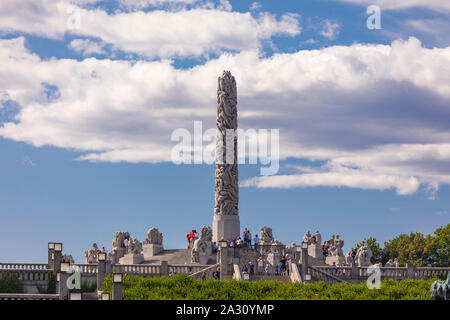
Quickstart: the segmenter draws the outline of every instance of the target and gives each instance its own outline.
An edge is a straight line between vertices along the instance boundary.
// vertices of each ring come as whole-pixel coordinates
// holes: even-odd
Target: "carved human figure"
[[[272,244],[272,243],[274,239],[272,231],[272,228],[264,226],[264,227],[261,228],[260,233],[260,244]]]
[[[207,226],[203,226],[203,228],[201,230],[200,239],[204,240],[205,241],[212,241],[212,231],[211,227]]]
[[[217,119],[216,124],[217,129],[216,160],[216,168],[215,179],[216,183],[215,190],[215,202],[214,213],[220,215],[238,215],[238,199],[239,195],[238,176],[237,151],[237,135],[230,136],[238,128],[237,121],[237,96],[236,81],[229,71],[224,71],[222,77],[219,77],[218,90],[217,94],[218,98]],[[229,152],[234,152],[231,156]]]
[[[358,249],[355,259],[359,267],[366,267],[371,265],[371,261],[369,260],[372,258],[372,254],[373,255],[371,250],[370,247],[366,246],[363,246]]]
[[[308,245],[312,243],[312,238],[311,234],[309,230],[307,230],[307,231],[304,235],[302,240],[303,240],[304,243],[308,243]]]
[[[146,238],[144,242],[144,243],[149,244],[153,244],[162,245],[163,243],[163,234],[159,232],[160,231],[156,228],[152,228],[148,230]]]
[[[312,240],[314,244],[321,245],[322,243],[322,238],[320,233],[316,230],[312,237]]]

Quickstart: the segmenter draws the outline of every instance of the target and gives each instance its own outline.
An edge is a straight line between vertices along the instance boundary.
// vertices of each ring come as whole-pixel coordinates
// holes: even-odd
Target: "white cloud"
[[[190,69],[177,69],[168,60],[131,62],[127,61],[89,58],[84,60],[58,59],[43,60],[27,51],[22,38],[0,41],[0,85],[3,94],[21,106],[14,122],[6,122],[0,129],[0,136],[38,146],[49,145],[82,151],[81,159],[95,161],[170,162],[172,130],[179,128],[193,129],[193,120],[203,120],[204,129],[215,127],[217,77],[224,69],[232,71],[238,82],[240,126],[244,128],[280,128],[280,155],[283,160],[289,157],[321,161],[325,165],[290,175],[256,178],[241,184],[250,186],[279,188],[324,185],[383,190],[394,188],[398,194],[412,194],[421,187],[434,186],[434,192],[442,184],[450,184],[450,103],[450,48],[427,49],[416,39],[394,42],[390,45],[370,45],[334,46],[318,50],[304,50],[290,54],[278,54],[264,59],[256,49],[233,54],[228,53]],[[42,99],[49,87],[58,88],[52,99]]]
[[[259,2],[254,2],[250,5],[249,9],[252,11],[255,11],[260,10],[262,6],[261,5]]]
[[[193,57],[198,57],[213,53],[219,53],[224,50],[247,50],[260,48],[262,40],[268,40],[274,36],[297,36],[301,31],[296,15],[287,13],[278,18],[274,14],[260,13],[257,17],[253,17],[250,13],[230,12],[231,6],[228,1],[222,1],[220,8],[212,9],[194,8],[189,10],[165,11],[161,10],[122,12],[110,14],[100,9],[80,9],[79,29],[67,29],[67,22],[70,16],[67,10],[67,3],[62,1],[49,2],[42,0],[31,2],[27,0],[1,1],[0,8],[0,30],[7,31],[20,31],[35,35],[62,39],[65,33],[70,33],[74,35],[98,38],[116,48],[127,52],[138,53],[150,58]]]
[[[396,189],[397,194],[402,195],[414,193],[418,190],[419,182],[417,178],[413,177],[407,177],[378,174],[371,174],[354,170],[349,170],[346,172],[330,172],[308,173],[297,175],[288,175],[266,176],[256,177],[242,182],[241,187],[275,188],[284,188],[307,187],[326,186],[349,187],[354,188],[367,189],[384,190],[392,188]]]
[[[327,19],[323,19],[322,22],[322,29],[320,32],[321,35],[329,39],[330,40],[334,40],[339,33],[340,26],[339,24],[335,22],[331,22],[331,21]]]
[[[368,6],[371,5],[378,5],[382,9],[388,10],[405,9],[415,7],[424,7],[429,8],[435,10],[440,10],[442,9],[446,10],[450,10],[450,2],[447,0],[334,0],[336,1],[352,3]]]
[[[68,46],[73,50],[77,52],[82,53],[82,55],[87,56],[94,54],[106,54],[106,52],[104,49],[104,44],[100,43],[87,39],[75,39],[70,42]]]

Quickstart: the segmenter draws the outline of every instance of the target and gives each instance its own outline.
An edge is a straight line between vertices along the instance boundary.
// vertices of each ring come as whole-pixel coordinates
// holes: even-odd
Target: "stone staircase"
[[[319,269],[320,268],[314,268],[316,267],[312,266],[308,269],[310,269],[311,279],[313,281],[323,281],[331,285],[338,283],[348,283],[348,282],[338,277]]]
[[[144,261],[142,264],[157,264],[161,261],[167,261],[169,265],[184,264],[187,262],[189,263],[191,259],[191,249],[168,249],[164,250],[150,259]],[[213,265],[217,263],[217,258],[215,253],[209,257],[208,264]]]

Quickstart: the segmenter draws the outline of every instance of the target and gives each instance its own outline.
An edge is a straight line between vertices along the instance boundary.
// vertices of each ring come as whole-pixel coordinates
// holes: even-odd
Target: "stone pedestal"
[[[200,255],[199,258],[199,264],[206,265],[208,262],[208,256],[204,255]]]
[[[324,259],[322,248],[320,245],[316,244],[310,244],[308,247],[308,255],[316,259]]]
[[[240,234],[240,221],[238,215],[214,214],[213,223],[213,242],[217,243],[223,238],[226,240],[233,240],[237,238]]]
[[[144,260],[144,256],[143,254],[129,253],[120,258],[119,260],[119,264],[139,264],[143,262]]]
[[[341,256],[327,256],[325,260],[325,263],[328,265],[332,265],[333,263],[334,262],[336,266],[340,265],[344,265],[345,263],[345,257]]]
[[[162,251],[163,251],[163,245],[155,244],[143,244],[143,251],[144,259],[148,259],[158,254]]]

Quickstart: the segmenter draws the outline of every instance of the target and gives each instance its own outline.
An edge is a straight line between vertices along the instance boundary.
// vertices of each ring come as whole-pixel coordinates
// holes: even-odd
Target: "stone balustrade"
[[[0,293],[0,300],[58,300],[60,295],[56,294],[26,294],[6,293]]]
[[[352,267],[346,266],[341,267],[323,266],[314,266],[315,269],[322,271],[337,277],[344,280],[348,280],[351,279],[352,273],[351,275],[352,270]]]
[[[28,270],[22,269],[0,269],[0,279],[2,279],[6,277],[13,277],[18,279],[22,281],[48,281],[53,271],[51,269],[41,270],[36,270],[32,269]]]
[[[161,271],[161,266],[159,265],[124,265],[116,264],[118,265],[113,265],[112,269],[113,273],[120,273],[132,275],[153,276],[160,275]]]
[[[206,268],[211,267],[211,265],[194,265],[176,264],[172,264],[170,265],[169,266],[169,272],[172,272],[172,274],[181,274],[179,273],[193,274],[198,272],[201,271]]]
[[[415,278],[420,279],[427,279],[436,276],[447,276],[450,272],[450,268],[442,267],[419,267],[415,268]]]
[[[4,263],[0,262],[0,269],[12,269],[37,270],[43,270],[48,269],[48,264],[46,263]]]
[[[78,268],[79,272],[80,272],[84,274],[96,274],[97,272],[97,264],[74,264],[75,267]]]
[[[411,265],[407,267],[380,267],[381,275],[381,279],[393,279],[397,280],[406,279],[427,279],[436,276],[447,276],[450,272],[450,268],[440,267],[415,267]],[[374,270],[367,267],[331,266],[314,266],[313,269],[309,268],[311,274],[321,271],[346,281],[357,282],[367,280]]]

